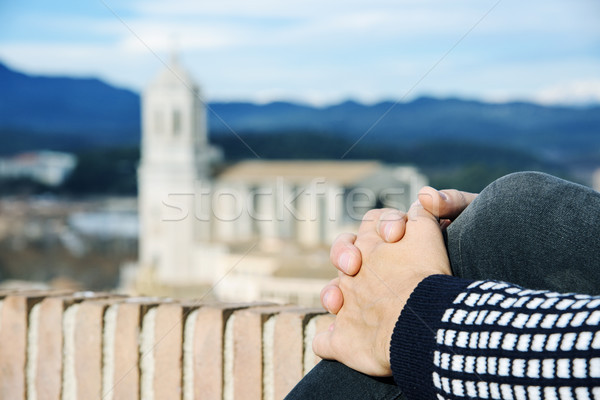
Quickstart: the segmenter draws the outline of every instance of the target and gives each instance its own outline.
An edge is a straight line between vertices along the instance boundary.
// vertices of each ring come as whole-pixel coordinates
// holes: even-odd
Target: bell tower
[[[195,195],[197,183],[210,180],[211,159],[214,159],[215,149],[208,144],[207,133],[206,112],[199,87],[181,66],[174,54],[169,63],[147,87],[142,96],[142,132],[141,159],[138,171],[139,209],[140,222],[139,253],[140,266],[151,273],[161,283],[172,285],[185,284],[194,273],[195,269],[193,251],[197,231],[195,213]]]
[[[143,94],[142,105],[142,161],[144,165],[176,167],[181,170],[195,168],[199,175],[207,177],[209,173],[209,160],[206,153],[209,149],[207,134],[206,110],[202,100],[200,88],[193,80],[186,70],[182,68],[176,55],[172,55],[170,63],[160,72],[156,78],[146,89]]]

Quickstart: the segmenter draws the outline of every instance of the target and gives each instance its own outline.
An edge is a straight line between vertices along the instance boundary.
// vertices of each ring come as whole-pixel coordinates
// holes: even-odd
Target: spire
[[[180,60],[179,53],[176,48],[174,39],[173,44],[170,49],[169,54],[169,61],[153,81],[151,85],[162,86],[170,86],[177,85],[175,86],[183,85],[189,89],[193,88],[197,88],[197,84],[186,69],[181,65]]]
[[[178,65],[179,65],[179,59],[178,40],[176,36],[177,35],[172,34],[170,38],[170,51],[169,49],[170,54],[169,65],[173,66]]]

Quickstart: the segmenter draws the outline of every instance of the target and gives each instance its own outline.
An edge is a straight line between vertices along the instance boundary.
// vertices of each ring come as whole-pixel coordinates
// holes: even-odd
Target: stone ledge
[[[21,399],[128,399],[228,399],[281,400],[293,387],[319,360],[312,351],[311,342],[316,332],[327,328],[333,318],[321,309],[300,308],[296,306],[259,303],[204,303],[187,300],[120,296],[106,293],[51,291],[14,291],[0,291],[0,398]]]

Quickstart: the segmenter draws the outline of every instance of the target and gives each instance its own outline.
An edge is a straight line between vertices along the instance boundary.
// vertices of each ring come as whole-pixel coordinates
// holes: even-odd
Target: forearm
[[[600,387],[600,335],[598,327],[600,316],[600,299],[583,295],[567,295],[523,289],[517,286],[489,281],[476,282],[438,275],[427,278],[418,285],[404,308],[394,330],[390,354],[394,378],[409,399],[436,399],[438,394],[449,399],[470,397],[495,398],[560,398],[576,398],[576,391],[588,393],[593,398],[592,387]],[[520,397],[518,392],[523,392],[527,396]]]

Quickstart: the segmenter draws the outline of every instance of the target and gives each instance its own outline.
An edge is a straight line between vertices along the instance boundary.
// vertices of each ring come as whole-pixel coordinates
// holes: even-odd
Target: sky
[[[407,101],[419,96],[458,97],[495,101],[527,100],[547,104],[579,104],[600,103],[600,3],[596,0],[453,0],[302,0],[168,0],[0,0],[0,61],[13,68],[33,74],[100,78],[114,85],[141,91],[164,66],[173,50],[177,51],[182,62],[200,84],[206,97],[213,101],[248,101],[263,102],[286,100],[321,105],[332,104],[349,99],[369,103],[385,100]]]

